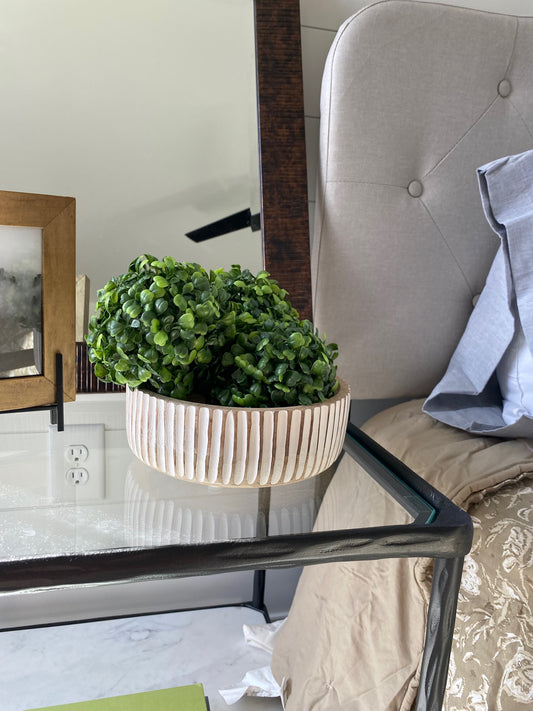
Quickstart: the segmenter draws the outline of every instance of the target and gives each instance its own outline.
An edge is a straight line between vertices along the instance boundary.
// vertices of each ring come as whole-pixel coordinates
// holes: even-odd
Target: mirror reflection
[[[0,77],[3,129],[0,139],[4,190],[73,196],[77,202],[77,272],[89,275],[91,287],[90,302],[94,305],[97,290],[112,276],[126,271],[130,261],[145,251],[161,257],[170,254],[182,261],[195,261],[210,269],[237,261],[255,271],[261,268],[260,232],[248,228],[196,244],[184,234],[241,210],[259,211],[254,23],[252,0],[100,0],[2,0],[2,51],[5,70]]]

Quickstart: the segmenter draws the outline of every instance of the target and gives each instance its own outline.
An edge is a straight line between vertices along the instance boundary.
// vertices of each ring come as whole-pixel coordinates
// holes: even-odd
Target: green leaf
[[[154,306],[156,313],[161,314],[165,312],[168,309],[169,305],[167,300],[163,298],[158,298],[155,302]]]
[[[144,306],[151,303],[155,298],[155,296],[153,292],[152,293],[149,289],[145,289],[141,291],[140,296],[140,303]]]
[[[235,311],[231,310],[226,313],[220,320],[220,322],[226,326],[230,326],[235,323],[236,318],[236,314]]]
[[[224,367],[232,366],[234,363],[234,359],[233,355],[229,352],[224,352],[222,356],[221,362]]]
[[[174,349],[175,357],[181,360],[187,359],[188,358],[189,350],[187,346],[183,343],[179,343]]]
[[[195,289],[199,291],[208,291],[210,287],[210,283],[208,279],[205,275],[200,272],[194,272],[192,279],[192,283]]]
[[[162,383],[167,383],[171,381],[172,379],[172,374],[164,365],[161,369],[160,374],[159,373]]]
[[[147,309],[142,315],[140,319],[143,324],[150,325],[152,321],[152,320],[156,318],[156,312],[150,309]]]
[[[185,312],[178,320],[178,325],[184,329],[189,330],[193,329],[195,324],[195,320],[193,314],[190,312]]]
[[[119,321],[113,320],[108,323],[107,329],[110,335],[115,337],[120,335],[124,332],[125,324]]]
[[[287,349],[286,348],[283,352],[283,355],[287,360],[291,361],[295,359],[296,358],[296,354],[294,351]]]
[[[173,301],[176,306],[182,311],[185,311],[187,307],[187,301],[183,296],[182,294],[178,294],[174,297]]]
[[[139,350],[139,355],[145,362],[150,363],[156,363],[159,357],[157,350],[152,347],[150,348],[146,348],[140,351]]]
[[[213,359],[213,355],[209,348],[202,348],[202,349],[198,351],[197,358],[199,363],[203,364],[207,364],[211,362]]]
[[[252,314],[248,312],[244,312],[244,313],[238,315],[237,319],[239,326],[242,324],[255,324],[258,322],[257,321]]]
[[[167,343],[168,339],[168,334],[163,331],[159,331],[155,334],[154,338],[154,342],[159,346],[163,346]]]
[[[130,364],[128,360],[121,359],[115,366],[115,370],[122,372],[125,372],[129,370],[130,366]]]
[[[213,308],[211,304],[207,303],[197,304],[195,311],[198,318],[202,320],[208,319],[213,313]]]
[[[108,368],[101,363],[97,363],[94,367],[94,372],[97,378],[102,379],[102,380],[106,379],[109,374],[109,372]]]
[[[327,364],[323,361],[319,360],[315,360],[311,368],[311,374],[315,376],[320,376],[324,375],[328,368]]]
[[[146,382],[150,377],[150,371],[141,367],[139,367],[137,371],[137,375],[138,379],[142,382]]]
[[[299,394],[298,399],[299,404],[304,405],[312,405],[313,403],[312,399],[307,395],[301,394]]]
[[[161,297],[165,295],[165,289],[164,289],[160,287],[154,282],[150,285],[149,289],[154,293],[155,297]]]
[[[275,369],[275,375],[277,379],[281,382],[282,378],[283,380],[283,375],[284,375],[288,368],[288,364],[286,363],[280,363]]]
[[[190,330],[182,329],[180,331],[180,338],[184,341],[188,343],[192,343],[196,339],[196,335],[194,331]]]
[[[197,351],[194,349],[192,349],[189,353],[189,355],[186,361],[185,360],[185,364],[190,365],[195,359],[197,355]]]
[[[300,332],[296,331],[289,336],[288,341],[289,345],[294,349],[303,347],[306,343],[304,336]]]
[[[292,388],[299,384],[302,378],[301,374],[297,371],[291,371],[285,379],[284,382],[288,387]]]

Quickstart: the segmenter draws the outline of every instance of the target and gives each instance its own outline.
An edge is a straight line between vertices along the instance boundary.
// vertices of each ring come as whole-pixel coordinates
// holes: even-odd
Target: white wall
[[[315,193],[320,109],[320,88],[323,69],[327,54],[340,25],[353,14],[370,3],[366,0],[304,0],[300,0],[300,5],[302,32],[302,48],[304,87],[304,101],[307,153],[309,201],[311,232],[314,221]],[[488,11],[529,16],[533,14],[533,0],[443,0],[443,4],[455,5]],[[421,2],[432,0],[417,0]]]

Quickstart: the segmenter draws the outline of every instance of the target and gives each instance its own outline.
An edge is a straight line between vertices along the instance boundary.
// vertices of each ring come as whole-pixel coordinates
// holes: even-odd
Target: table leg
[[[270,502],[271,498],[271,490],[269,487],[259,488],[258,495],[258,513],[256,529],[256,533],[257,537],[264,537],[268,535],[269,529]],[[270,617],[264,599],[266,576],[266,570],[254,570],[252,602],[248,604],[252,608],[262,612],[266,622],[270,623]]]
[[[448,559],[437,558],[434,562],[433,578],[427,620],[425,645],[421,669],[419,687],[416,706],[416,711],[441,711],[447,678],[449,660],[453,638],[457,602],[463,567],[464,557]]]

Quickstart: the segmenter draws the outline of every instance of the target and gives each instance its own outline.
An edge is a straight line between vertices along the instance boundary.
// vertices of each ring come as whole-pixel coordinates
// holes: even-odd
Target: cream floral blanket
[[[465,560],[449,673],[446,702],[443,708],[447,711],[520,711],[533,707],[533,612],[531,608],[533,551],[533,488],[531,480],[510,483],[477,505],[470,511],[474,524],[474,539],[472,551]]]

